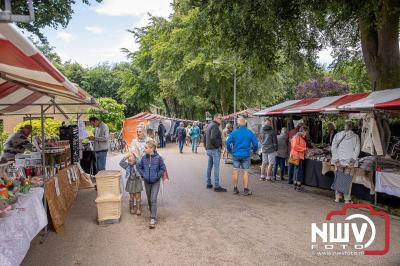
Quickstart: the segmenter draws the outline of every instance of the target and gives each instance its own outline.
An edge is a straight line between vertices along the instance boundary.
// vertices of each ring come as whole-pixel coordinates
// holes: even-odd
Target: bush
[[[2,133],[1,131],[0,138],[0,154],[3,151],[5,142],[7,139],[9,135],[8,133],[3,131]]]
[[[52,119],[48,118],[49,119],[45,119],[45,134],[46,138],[58,138],[59,136],[59,128],[61,127],[62,123],[62,122],[56,119]],[[32,129],[33,127],[32,134],[34,136],[41,136],[41,120],[35,119],[36,120],[32,120]],[[30,120],[28,120],[18,124],[14,129],[14,132],[18,131],[20,128],[26,125],[30,125],[31,124]]]

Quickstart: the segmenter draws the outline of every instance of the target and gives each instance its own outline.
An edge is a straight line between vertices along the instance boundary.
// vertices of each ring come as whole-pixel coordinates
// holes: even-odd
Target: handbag
[[[298,166],[300,162],[300,157],[298,156],[290,155],[288,162],[291,164]]]

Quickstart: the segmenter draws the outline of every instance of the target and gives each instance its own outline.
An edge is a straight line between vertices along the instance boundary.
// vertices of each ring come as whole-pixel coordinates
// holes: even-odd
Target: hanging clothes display
[[[308,121],[309,133],[310,138],[312,143],[322,143],[323,138],[322,121],[318,118],[320,117],[308,117]]]
[[[373,155],[383,155],[383,147],[382,149],[381,135],[374,114],[366,114],[363,119],[363,123],[361,137],[361,151]]]

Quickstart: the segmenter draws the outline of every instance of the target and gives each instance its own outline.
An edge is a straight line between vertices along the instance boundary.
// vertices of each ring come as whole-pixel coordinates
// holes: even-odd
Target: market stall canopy
[[[249,109],[242,110],[242,111],[230,114],[223,117],[223,120],[230,120],[234,119],[234,118],[239,116],[252,117],[256,112],[260,111],[260,108],[247,108]]]
[[[0,114],[41,114],[41,105],[51,106],[54,108],[47,108],[47,112],[58,113],[84,113],[88,107],[98,106],[97,102],[88,94],[83,90],[71,82],[49,62],[47,58],[12,24],[8,23],[0,23]]]
[[[310,98],[299,100],[290,100],[263,110],[254,114],[260,116],[268,116],[288,114],[324,113],[350,111],[361,111],[381,109],[400,109],[400,89],[392,89],[390,90],[378,91],[370,93],[360,93],[318,98]]]
[[[371,93],[366,97],[359,100],[350,102],[346,104],[343,104],[337,108],[343,110],[358,110],[363,111],[361,110],[375,109],[400,110],[400,88],[395,89],[376,91]]]

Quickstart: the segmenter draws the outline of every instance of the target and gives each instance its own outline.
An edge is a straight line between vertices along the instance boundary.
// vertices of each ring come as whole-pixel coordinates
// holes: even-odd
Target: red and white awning
[[[396,110],[400,109],[400,88],[395,89],[385,90],[380,91],[376,91],[371,93],[366,97],[359,100],[350,102],[342,105],[337,108],[343,110],[355,110],[378,109],[387,109]]]
[[[48,104],[54,102],[60,105],[65,104],[64,112],[82,111],[82,107],[72,107],[73,104],[84,104],[93,105],[95,103],[91,96],[77,86],[72,83],[59,71],[46,58],[13,24],[7,23],[0,23],[0,113],[5,114],[15,114],[40,113],[40,104]]]
[[[362,111],[380,109],[400,109],[400,89],[390,89],[392,90],[387,90],[368,93],[361,93],[338,96],[334,96],[319,98],[311,98],[300,100],[290,100],[271,107],[256,113],[254,115],[263,116],[268,116],[288,114],[323,113],[347,111]]]

